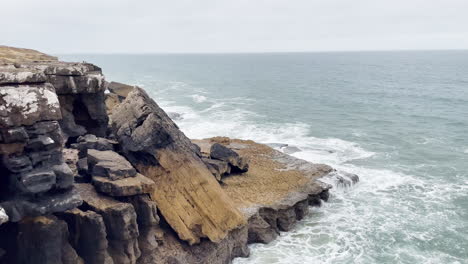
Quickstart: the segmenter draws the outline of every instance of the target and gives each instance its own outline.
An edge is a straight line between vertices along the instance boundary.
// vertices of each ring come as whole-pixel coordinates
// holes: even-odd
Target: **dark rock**
[[[11,174],[12,178],[11,182],[15,183],[17,189],[24,193],[29,194],[34,194],[48,191],[55,185],[56,181],[56,176],[52,170],[46,169],[39,169],[35,170],[21,174]]]
[[[32,170],[32,163],[28,156],[10,156],[4,155],[2,161],[5,167],[11,172],[15,173],[19,173]]]
[[[60,217],[67,222],[70,232],[70,241],[72,245],[76,250],[80,256],[84,259],[85,263],[94,264],[113,264],[113,261],[108,252],[108,245],[106,228],[102,216],[92,211],[87,211],[85,212],[78,209],[73,209],[59,214]]]
[[[231,168],[227,162],[223,161],[206,158],[202,158],[202,159],[207,166],[218,181],[221,181],[222,176],[229,174],[231,172]]]
[[[88,149],[87,158],[89,169],[93,177],[104,177],[108,178],[112,181],[130,177],[134,177],[137,173],[131,164],[122,156],[115,152],[111,151],[101,151],[92,149]]]
[[[61,163],[63,164],[53,166],[52,169],[54,172],[56,176],[56,188],[61,189],[68,189],[72,187],[74,182],[74,177],[73,173],[69,167],[66,163]]]
[[[30,200],[26,198],[19,198],[12,200],[5,201],[0,203],[0,207],[1,206],[6,210],[7,214],[12,222],[18,222],[26,216],[38,216],[45,215],[68,210],[79,206],[82,204],[82,200],[80,196],[74,188],[69,191],[60,193],[49,194],[46,196],[41,196],[37,198]]]
[[[14,127],[16,128],[4,129],[0,129],[0,133],[2,137],[2,141],[1,139],[0,142],[6,143],[25,142],[29,139],[28,133],[24,127]]]
[[[278,232],[269,224],[257,213],[249,218],[248,225],[248,244],[255,243],[260,243],[267,244],[271,242],[277,238]]]
[[[138,244],[138,239],[139,233],[137,221],[137,216],[133,207],[131,204],[119,202],[108,197],[98,194],[90,184],[76,184],[79,191],[84,198],[84,202],[88,208],[89,208],[102,216],[106,227],[107,237],[109,244],[109,253],[115,263],[135,263],[141,254]]]
[[[37,151],[41,150],[42,151],[46,151],[51,150],[56,147],[55,141],[50,137],[48,136],[42,136],[42,135],[30,140],[26,146],[27,150],[32,151]]]
[[[17,259],[18,263],[29,263],[33,264],[37,263],[52,264],[74,264],[83,263],[82,259],[77,255],[75,251],[70,245],[68,241],[68,234],[67,223],[52,216],[47,217],[38,217],[21,221],[18,225],[19,230],[17,240]]]
[[[278,229],[281,231],[290,231],[296,222],[297,220],[296,216],[295,209],[294,207],[290,207],[290,208],[278,210],[277,215],[277,221]]]
[[[216,159],[228,162],[236,171],[245,172],[248,170],[248,164],[246,160],[234,151],[218,143],[214,143],[211,147],[210,152],[210,156],[212,159]]]

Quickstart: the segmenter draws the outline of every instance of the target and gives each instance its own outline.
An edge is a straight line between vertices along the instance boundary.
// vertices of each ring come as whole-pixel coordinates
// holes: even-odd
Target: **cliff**
[[[100,68],[92,64],[62,62],[39,52],[30,50],[0,47],[0,104],[0,263],[229,263],[234,257],[245,257],[249,255],[248,243],[268,243],[277,237],[280,231],[287,231],[308,213],[309,205],[317,205],[328,198],[328,187],[316,180],[334,171],[330,166],[307,163],[255,142],[221,138],[191,141],[143,89],[113,82],[106,82]]]

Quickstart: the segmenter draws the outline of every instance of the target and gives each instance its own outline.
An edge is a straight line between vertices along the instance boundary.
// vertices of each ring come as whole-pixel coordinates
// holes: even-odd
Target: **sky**
[[[0,31],[0,45],[30,48],[53,54],[70,53],[214,53],[237,52],[281,52],[391,50],[464,49],[468,49],[468,0],[190,0],[79,0],[75,1],[57,0],[1,0]]]

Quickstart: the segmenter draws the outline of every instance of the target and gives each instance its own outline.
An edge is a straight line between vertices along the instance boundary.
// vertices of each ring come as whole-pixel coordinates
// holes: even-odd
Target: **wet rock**
[[[214,143],[211,147],[210,152],[210,156],[212,159],[216,159],[228,162],[233,169],[234,170],[241,172],[246,172],[248,169],[248,164],[246,160],[234,151],[228,148],[223,145],[218,143]]]
[[[82,257],[85,263],[94,264],[112,264],[114,263],[108,252],[108,245],[106,228],[102,216],[93,211],[84,211],[77,209],[73,209],[59,214],[60,218],[67,222],[70,232],[70,241],[72,245],[76,250],[80,257]]]
[[[170,118],[175,121],[178,121],[183,119],[182,115],[178,113],[174,112],[169,112],[167,113]]]
[[[67,223],[52,216],[44,217],[39,217],[23,220],[18,225],[19,233],[16,241],[17,245],[17,263],[25,263],[66,264],[79,264],[83,263],[82,259],[77,255],[75,251],[68,242],[68,232]]]
[[[155,187],[155,183],[150,179],[140,174],[136,174],[136,176],[117,180],[112,180],[108,178],[100,177],[93,176],[92,182],[95,187],[99,192],[104,193],[108,195],[117,197],[124,196],[128,196],[142,194],[147,194],[152,193]]]
[[[278,232],[269,224],[257,213],[249,218],[248,225],[248,244],[255,243],[260,243],[267,244],[271,242],[277,238]]]
[[[231,168],[227,162],[223,161],[206,158],[202,158],[202,159],[207,166],[218,181],[221,181],[222,176],[229,174],[231,172]]]
[[[134,177],[137,173],[131,164],[122,156],[115,152],[111,151],[101,151],[92,149],[88,149],[87,158],[89,169],[93,177],[104,177],[108,178],[112,181],[130,177]]]

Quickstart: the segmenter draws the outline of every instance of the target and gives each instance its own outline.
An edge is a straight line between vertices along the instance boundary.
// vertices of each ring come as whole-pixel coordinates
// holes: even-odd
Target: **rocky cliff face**
[[[107,84],[100,68],[88,63],[66,63],[30,50],[14,49],[5,56],[6,49],[0,49],[0,96],[0,263],[130,263],[229,263],[234,257],[245,257],[249,255],[248,243],[268,243],[305,216],[309,205],[315,205],[327,197],[328,187],[317,184],[316,179],[332,171],[328,166],[302,163],[263,145],[227,139],[216,139],[191,142],[164,111],[141,88],[115,83]],[[286,187],[278,183],[289,182]]]

